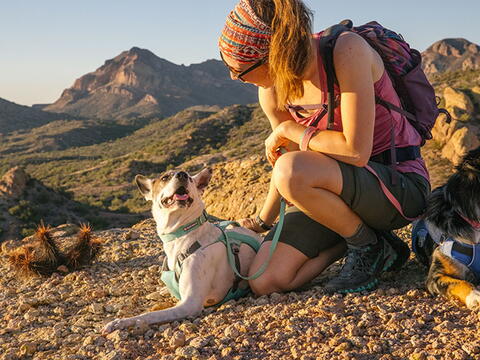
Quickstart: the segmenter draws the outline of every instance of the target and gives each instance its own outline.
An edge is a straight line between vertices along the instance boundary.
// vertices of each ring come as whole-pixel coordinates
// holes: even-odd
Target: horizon
[[[54,103],[66,88],[71,87],[76,79],[99,68],[107,60],[135,47],[149,50],[157,56],[178,65],[191,65],[214,59],[219,60],[217,45],[217,40],[227,14],[236,4],[238,0],[211,0],[208,7],[203,2],[191,1],[164,4],[151,0],[146,0],[134,7],[127,0],[97,2],[90,0],[75,4],[54,0],[43,3],[28,0],[23,2],[5,4],[0,15],[0,31],[9,36],[0,41],[4,52],[0,62],[0,98],[23,105]],[[409,0],[402,1],[402,7],[394,10],[385,6],[383,1],[375,0],[366,5],[350,0],[339,3],[316,4],[313,0],[307,0],[306,4],[314,13],[313,31],[317,32],[346,18],[352,19],[355,25],[362,24],[373,19],[401,34],[412,47],[423,51],[437,41],[447,38],[464,38],[476,44],[480,44],[480,33],[475,17],[480,11],[480,2],[471,0],[463,2],[464,11],[460,13],[458,4],[449,2],[439,5],[437,1],[416,2]]]

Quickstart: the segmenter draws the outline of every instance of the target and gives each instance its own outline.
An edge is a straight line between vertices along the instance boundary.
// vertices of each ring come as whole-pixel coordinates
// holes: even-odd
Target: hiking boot
[[[390,267],[386,268],[385,271],[393,271],[398,270],[403,267],[408,260],[410,256],[410,249],[408,245],[401,239],[391,231],[376,231],[378,239],[381,237],[393,248],[397,255],[397,257]]]
[[[378,284],[378,275],[383,271],[390,268],[395,261],[397,256],[394,250],[388,242],[384,241],[383,237],[378,237],[376,244],[369,245],[361,247],[357,247],[349,245],[348,248],[345,262],[338,275],[326,284],[325,289],[330,292],[350,293],[373,289]]]

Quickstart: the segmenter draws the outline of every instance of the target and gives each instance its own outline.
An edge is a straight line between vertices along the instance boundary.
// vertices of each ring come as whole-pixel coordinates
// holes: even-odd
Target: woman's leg
[[[344,202],[340,195],[344,186],[350,184],[343,184],[342,171],[337,161],[320,153],[308,152],[292,152],[282,155],[275,165],[272,179],[280,194],[312,219],[344,237],[349,249],[346,263],[337,278],[326,285],[331,291],[357,291],[372,287],[376,282],[377,275],[384,269],[385,260],[391,261],[395,255],[390,246],[382,241],[378,242],[374,231],[363,223],[362,219]],[[324,259],[321,253],[318,259],[307,266],[301,271],[308,260],[306,256],[297,250],[297,257],[294,251],[283,251],[280,257],[280,261],[273,259],[267,270],[268,276],[250,282],[253,289],[259,293],[269,293],[275,286],[268,287],[269,281],[282,282],[284,289],[293,284],[298,286],[319,274],[326,266],[320,259],[332,262],[338,253],[326,255]],[[260,253],[255,264],[258,268],[262,263]],[[278,257],[276,251],[273,258]],[[274,263],[280,265],[274,267]]]
[[[340,197],[344,183],[341,170],[337,161],[323,154],[308,151],[304,152],[289,152],[281,156],[275,165],[272,179],[276,187],[282,196],[311,218],[320,223],[344,237],[351,237],[362,223],[361,219]]]
[[[292,290],[312,280],[327,267],[342,256],[346,250],[346,246],[344,242],[340,242],[333,246],[319,253],[318,257],[310,258],[292,246],[284,243],[280,242],[277,247],[267,269],[259,278],[250,281],[250,287],[255,294],[261,295]],[[256,273],[268,257],[271,241],[265,241],[258,252],[250,269],[250,275]]]

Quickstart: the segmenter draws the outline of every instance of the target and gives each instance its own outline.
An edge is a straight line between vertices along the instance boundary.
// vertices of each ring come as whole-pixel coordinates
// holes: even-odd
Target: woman
[[[265,204],[256,219],[243,219],[242,224],[258,232],[269,229],[278,215],[280,196],[295,206],[288,208],[280,241],[264,274],[250,283],[252,290],[259,295],[294,289],[314,278],[330,264],[342,256],[347,248],[346,261],[339,274],[325,286],[329,291],[350,292],[374,288],[381,272],[403,265],[409,254],[408,247],[390,231],[407,225],[409,221],[402,217],[383,193],[377,178],[364,168],[368,164],[375,170],[401,205],[406,216],[415,217],[424,210],[426,196],[430,189],[426,167],[421,158],[397,164],[397,181],[391,182],[393,168],[368,159],[390,148],[392,123],[394,127],[396,147],[420,145],[421,137],[403,116],[375,104],[375,94],[400,107],[400,102],[386,73],[382,59],[359,35],[349,32],[339,36],[334,49],[334,66],[338,82],[339,105],[335,110],[335,122],[332,130],[326,130],[326,117],[321,120],[315,133],[305,129],[319,116],[318,103],[326,104],[326,82],[321,57],[318,53],[318,35],[311,36],[311,13],[300,0],[241,0],[228,17],[219,42],[220,53],[233,78],[259,86],[259,101],[272,126],[272,132],[265,142],[266,155],[273,168],[271,183]],[[267,236],[253,263],[251,274],[255,273],[267,259],[274,228]],[[290,151],[280,156],[278,151],[282,146]],[[310,151],[298,151],[300,142]]]

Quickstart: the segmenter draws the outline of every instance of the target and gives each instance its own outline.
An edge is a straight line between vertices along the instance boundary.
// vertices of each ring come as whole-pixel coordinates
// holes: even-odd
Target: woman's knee
[[[307,154],[298,151],[284,154],[276,161],[273,171],[273,180],[276,187],[281,194],[285,197],[293,197],[302,192],[307,187],[312,185],[311,169],[311,159],[307,158]],[[318,156],[315,165],[317,168],[322,166],[321,156]],[[322,179],[316,179],[315,187],[321,187]]]
[[[256,279],[249,281],[249,285],[252,291],[258,296],[272,294],[270,293],[286,291],[288,284],[286,281],[287,277],[284,277],[283,279],[276,274],[265,273]]]

